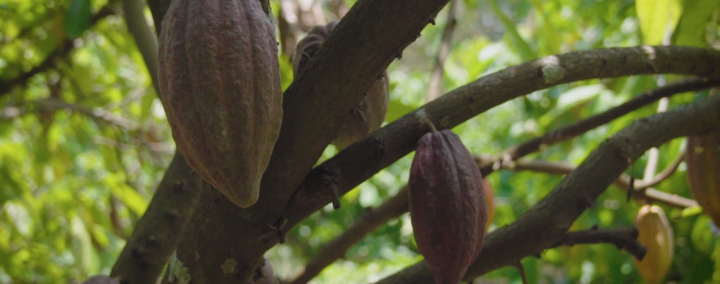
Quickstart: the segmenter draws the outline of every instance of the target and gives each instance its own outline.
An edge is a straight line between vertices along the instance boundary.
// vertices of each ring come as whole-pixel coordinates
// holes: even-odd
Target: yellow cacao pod
[[[704,135],[688,137],[686,152],[687,176],[692,194],[695,199],[703,209],[704,213],[708,215],[716,225],[720,225],[720,132],[715,132]]]
[[[670,268],[674,252],[674,238],[672,228],[662,208],[654,205],[645,205],[640,208],[636,221],[639,234],[637,241],[647,248],[647,253],[641,262],[634,258],[634,264],[638,272],[645,281],[649,284],[659,284],[664,278]]]

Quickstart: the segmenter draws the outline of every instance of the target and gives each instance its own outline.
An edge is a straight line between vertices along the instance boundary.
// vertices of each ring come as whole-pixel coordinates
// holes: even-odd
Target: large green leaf
[[[707,47],[707,42],[705,38],[706,24],[711,21],[711,16],[713,12],[720,8],[720,1],[716,0],[686,0],[681,18],[673,34],[672,43],[676,45],[703,47]]]
[[[666,31],[670,31],[674,30],[677,23],[680,18],[682,7],[681,0],[636,0],[636,8],[642,33],[644,43],[650,45],[657,45],[662,44],[666,34]]]

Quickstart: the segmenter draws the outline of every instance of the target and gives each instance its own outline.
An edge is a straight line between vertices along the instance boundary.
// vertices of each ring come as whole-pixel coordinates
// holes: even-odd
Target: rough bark
[[[340,122],[362,98],[363,92],[404,48],[416,39],[428,22],[448,0],[425,1],[421,3],[409,0],[386,1],[380,0],[358,1],[338,25],[333,35],[324,43],[323,47],[309,63],[313,72],[302,72],[285,93],[283,104],[284,114],[280,137],[276,143],[270,163],[262,180],[259,201],[245,211],[237,207],[215,191],[204,193],[192,218],[192,224],[177,251],[178,258],[185,266],[195,283],[233,283],[246,281],[261,262],[263,253],[277,241],[276,234],[270,226],[276,223],[294,191],[313,166],[325,148],[334,137]],[[223,263],[235,263],[229,273],[225,273],[222,268]],[[352,72],[348,72],[348,66],[352,66]]]
[[[124,284],[156,283],[164,267],[180,240],[179,236],[183,234],[188,223],[190,215],[201,192],[201,181],[196,175],[191,174],[191,170],[181,155],[176,152],[148,207],[149,208],[139,221],[132,235],[121,253],[112,270],[110,276],[120,278]]]

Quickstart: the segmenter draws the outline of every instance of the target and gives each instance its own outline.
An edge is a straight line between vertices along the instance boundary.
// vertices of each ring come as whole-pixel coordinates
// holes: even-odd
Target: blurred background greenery
[[[0,283],[78,283],[94,274],[108,274],[136,221],[141,217],[175,149],[163,110],[142,57],[115,2],[106,0],[0,0]],[[546,55],[590,49],[667,43],[720,49],[720,0],[459,0],[450,55],[445,63],[444,90],[451,90],[497,70]],[[474,154],[495,154],[515,144],[612,107],[658,85],[658,77],[642,76],[567,84],[515,99],[480,115],[454,129]],[[344,196],[342,209],[335,211],[329,206],[313,215],[288,233],[288,243],[273,248],[267,255],[280,278],[295,276],[307,260],[370,207],[379,206],[407,182],[411,153]],[[414,242],[408,213],[376,229],[315,279],[313,283],[365,283],[379,280],[421,259]],[[530,283],[642,283],[629,255],[611,245],[587,245],[549,249],[541,257],[522,260]],[[391,100],[386,123],[424,104],[427,87],[447,17],[447,6],[412,45],[388,69],[391,85]],[[676,283],[720,283],[720,248],[705,215],[670,220],[675,232],[676,253],[667,280]],[[491,229],[509,224],[558,185],[563,176],[503,170],[488,176],[496,197],[497,214]],[[655,103],[572,140],[548,148],[527,158],[579,164],[599,143],[633,121],[657,112]],[[633,222],[639,207],[634,201],[625,202],[625,192],[613,186],[574,225],[573,229],[628,226]],[[676,173],[655,188],[690,198],[684,163]],[[475,283],[522,283],[516,268],[502,268],[477,279]],[[669,165],[682,151],[685,139],[677,139],[660,147],[659,170]],[[299,5],[319,7],[326,20],[338,18],[331,10],[342,0],[298,0]],[[292,72],[287,53],[280,56],[283,88],[292,82]],[[688,93],[672,97],[669,108],[688,103],[704,93]],[[648,155],[638,161],[630,174],[641,178]],[[331,145],[322,156],[326,160],[337,152]],[[282,1],[271,0],[276,19]],[[154,25],[149,9],[145,10],[147,24]],[[680,210],[663,206],[670,217]],[[343,4],[350,8],[355,1],[345,0]],[[667,75],[667,82],[678,79]]]

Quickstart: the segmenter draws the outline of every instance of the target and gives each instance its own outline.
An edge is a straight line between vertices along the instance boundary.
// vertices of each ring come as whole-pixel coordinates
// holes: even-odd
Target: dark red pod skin
[[[459,284],[470,265],[480,253],[486,231],[487,215],[487,208],[481,174],[472,156],[456,134],[447,129],[439,132],[431,132],[424,135],[418,142],[416,153],[412,164],[409,183],[410,189],[409,205],[415,240],[420,251],[435,274],[436,282],[440,284]]]

